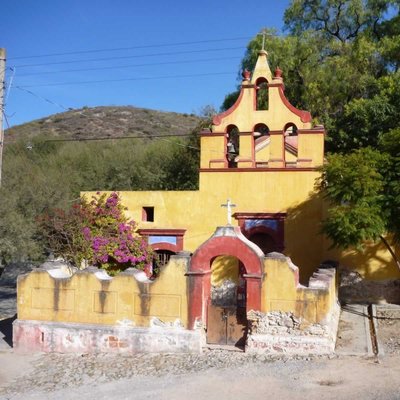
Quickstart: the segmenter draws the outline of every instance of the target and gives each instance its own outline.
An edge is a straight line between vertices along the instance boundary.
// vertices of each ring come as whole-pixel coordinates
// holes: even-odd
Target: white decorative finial
[[[226,207],[227,209],[227,219],[228,225],[231,225],[232,217],[232,208],[237,206],[236,205],[236,204],[231,203],[230,199],[228,199],[226,204],[221,204],[221,207]]]

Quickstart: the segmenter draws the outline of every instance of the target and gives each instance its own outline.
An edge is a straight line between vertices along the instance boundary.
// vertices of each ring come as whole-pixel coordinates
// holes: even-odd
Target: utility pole
[[[3,121],[4,105],[5,81],[6,57],[6,51],[4,48],[0,48],[0,188],[2,181],[2,161],[3,157],[4,137]]]

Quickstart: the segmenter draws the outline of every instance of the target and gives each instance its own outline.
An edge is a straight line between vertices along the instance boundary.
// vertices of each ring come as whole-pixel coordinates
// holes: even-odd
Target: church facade
[[[221,207],[228,199],[234,204],[232,224],[240,227],[243,234],[259,246],[265,254],[274,251],[281,252],[290,257],[300,268],[300,280],[305,283],[318,266],[326,260],[334,260],[367,279],[378,280],[398,278],[399,274],[390,255],[381,244],[368,246],[365,252],[354,249],[343,251],[329,249],[331,244],[320,232],[321,222],[327,207],[315,189],[316,180],[320,175],[318,168],[324,163],[324,145],[325,131],[322,125],[314,126],[309,112],[296,109],[285,96],[285,88],[282,72],[278,67],[273,74],[269,68],[267,51],[260,51],[254,72],[244,71],[239,98],[230,109],[214,117],[211,129],[201,131],[201,150],[198,191],[154,191],[120,192],[124,204],[128,209],[128,216],[138,222],[140,234],[148,237],[149,242],[164,260],[180,251],[194,252],[214,231],[216,227],[227,223],[226,209]]]
[[[285,96],[282,72],[279,68],[271,72],[265,51],[260,51],[254,72],[244,71],[240,94],[235,104],[228,110],[214,117],[211,128],[201,132],[201,149],[198,191],[159,191],[119,192],[128,217],[138,222],[139,231],[158,254],[161,271],[157,279],[152,280],[142,271],[131,269],[112,277],[94,267],[75,272],[46,266],[18,279],[18,319],[14,323],[14,347],[27,350],[109,352],[172,351],[199,352],[204,345],[222,344],[233,345],[252,351],[326,354],[334,351],[339,312],[337,292],[337,274],[328,260],[334,260],[363,277],[383,280],[397,277],[398,273],[388,254],[378,246],[368,246],[365,252],[354,250],[343,252],[329,250],[329,243],[320,233],[320,225],[325,212],[325,204],[314,188],[324,161],[324,127],[313,125],[310,113],[295,108]],[[382,299],[389,292],[382,290]]]
[[[275,251],[287,253],[302,269],[301,274],[307,279],[322,260],[323,239],[318,233],[322,212],[322,203],[313,196],[315,180],[319,175],[317,168],[323,164],[325,131],[322,126],[312,126],[311,115],[292,106],[285,97],[282,73],[278,68],[273,75],[269,68],[266,51],[261,51],[253,74],[245,71],[239,97],[234,105],[227,111],[214,117],[212,128],[201,132],[201,150],[198,191],[159,191],[119,192],[129,216],[138,222],[140,234],[148,237],[149,243],[158,251],[176,253],[184,250],[192,253],[211,236],[216,227],[227,223],[226,208],[220,208],[229,199],[235,206],[232,210],[232,224],[240,227],[243,234],[250,240],[257,244],[265,254]]]

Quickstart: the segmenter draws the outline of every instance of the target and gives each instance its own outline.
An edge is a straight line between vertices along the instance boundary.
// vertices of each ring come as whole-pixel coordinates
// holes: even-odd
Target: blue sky
[[[235,0],[172,1],[152,0],[147,1],[125,0],[22,0],[3,2],[2,7],[3,18],[0,27],[0,46],[7,49],[7,85],[10,89],[8,94],[5,111],[9,125],[13,126],[72,108],[103,105],[129,105],[160,110],[187,113],[197,113],[203,107],[210,104],[219,109],[225,95],[235,88],[240,61],[244,54],[247,42],[264,27],[275,27],[279,32],[282,28],[284,11],[290,0],[258,0],[246,2]],[[37,57],[56,53],[65,55]],[[82,83],[89,81],[105,81],[94,83]]]

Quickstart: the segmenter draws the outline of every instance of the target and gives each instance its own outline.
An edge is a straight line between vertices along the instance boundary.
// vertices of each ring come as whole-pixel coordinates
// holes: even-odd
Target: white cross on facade
[[[226,204],[221,204],[221,207],[226,207],[227,209],[227,219],[228,225],[231,225],[232,217],[232,208],[237,206],[236,205],[236,204],[231,203],[230,199],[228,199]]]

